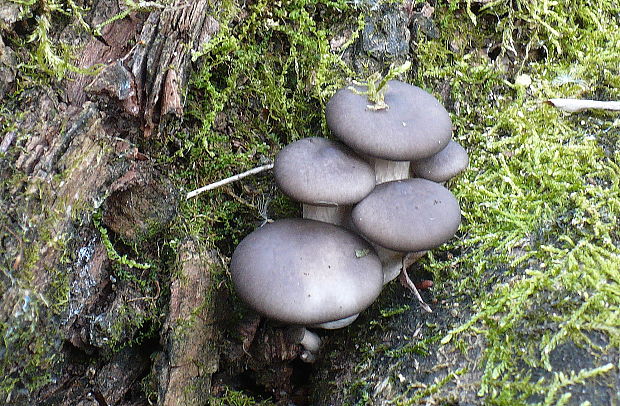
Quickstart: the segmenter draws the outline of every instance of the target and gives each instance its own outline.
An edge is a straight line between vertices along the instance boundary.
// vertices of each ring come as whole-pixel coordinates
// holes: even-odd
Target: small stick
[[[257,167],[241,173],[224,179],[202,187],[187,193],[186,199],[189,199],[198,195],[202,193],[239,180],[251,175],[253,175],[273,168],[274,164],[270,163],[259,167]]]
[[[620,111],[620,101],[603,101],[583,99],[570,99],[556,98],[546,100],[544,103],[555,107],[563,111],[570,112],[570,113],[579,112],[588,109],[600,109],[610,111]]]
[[[425,303],[420,294],[414,283],[410,279],[407,272],[407,268],[405,267],[404,258],[403,259],[403,266],[400,274],[400,278],[401,283],[411,290],[415,295],[419,302],[422,309],[427,312],[432,313],[432,309]]]

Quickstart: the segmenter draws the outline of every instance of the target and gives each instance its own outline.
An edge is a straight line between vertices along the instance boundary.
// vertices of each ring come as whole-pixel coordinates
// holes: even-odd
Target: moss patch
[[[331,338],[353,346],[363,338],[388,334],[400,337],[385,344],[361,347],[346,394],[349,404],[361,404],[382,395],[376,388],[391,388],[395,404],[452,403],[467,391],[478,402],[511,405],[526,403],[561,404],[571,401],[604,402],[591,391],[578,392],[587,386],[600,389],[601,396],[612,396],[620,323],[618,216],[620,212],[618,149],[619,116],[595,111],[569,115],[541,103],[552,96],[617,100],[620,93],[618,7],[613,1],[511,2],[501,0],[482,4],[468,1],[436,4],[433,18],[440,38],[430,40],[419,33],[412,39],[416,49],[415,67],[407,79],[439,96],[452,114],[456,139],[470,151],[471,167],[449,185],[461,201],[464,221],[457,239],[424,259],[421,268],[434,275],[437,315],[425,316],[385,299],[370,314],[378,317],[370,330],[346,329],[358,337],[350,340],[337,331]],[[229,3],[219,35],[199,53],[205,68],[193,79],[188,98],[188,130],[177,131],[166,140],[173,153],[167,161],[179,166],[178,178],[189,190],[267,162],[285,144],[305,136],[328,135],[322,113],[327,98],[354,75],[338,58],[343,48],[331,49],[332,27],[352,27],[350,42],[361,25],[353,14],[364,14],[347,1],[300,0],[279,2],[256,1],[241,13],[235,4]],[[263,221],[297,214],[285,197],[275,190],[269,175],[245,180],[184,203],[185,233],[202,235],[230,254],[239,240]],[[465,354],[463,363],[428,365],[423,374],[407,365],[415,361],[433,360],[436,353]],[[391,320],[412,320],[420,323],[420,331],[394,332]],[[390,367],[379,383],[372,369],[387,358]],[[562,363],[572,348],[589,356]]]
[[[221,31],[195,57],[205,64],[191,82],[187,110],[193,129],[177,131],[168,141],[174,145],[174,162],[187,164],[178,174],[188,189],[193,189],[270,161],[283,145],[300,138],[327,134],[322,111],[327,99],[352,73],[336,54],[331,53],[328,37],[330,27],[353,18],[343,12],[350,7],[345,1],[304,0],[280,2],[258,1],[242,11],[233,3],[222,13]],[[276,190],[269,176],[258,177],[205,194],[188,202],[185,209],[192,228],[230,253],[239,240],[267,218],[297,214],[288,200]]]

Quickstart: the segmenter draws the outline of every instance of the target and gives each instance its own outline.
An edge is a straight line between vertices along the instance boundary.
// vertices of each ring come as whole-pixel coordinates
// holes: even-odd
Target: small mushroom
[[[377,185],[371,194],[355,206],[352,212],[352,221],[358,232],[375,245],[384,267],[385,282],[394,279],[400,272],[404,253],[425,251],[437,247],[451,238],[458,229],[461,219],[459,204],[451,192],[440,184],[424,179],[417,178],[389,182]]]
[[[274,176],[277,184],[284,193],[296,200],[303,203],[303,217],[340,225],[344,224],[352,205],[361,200],[373,190],[375,183],[375,174],[369,164],[342,143],[318,137],[312,137],[299,140],[288,145],[281,150],[275,159],[274,168]]]
[[[468,166],[469,161],[467,152],[462,146],[455,141],[451,140],[445,148],[431,157],[411,162],[411,172],[413,176],[430,180],[438,183],[442,183],[447,181],[461,172]]]
[[[393,80],[388,82],[385,100],[388,108],[378,110],[370,108],[367,98],[349,87],[339,90],[328,102],[326,108],[327,123],[330,129],[339,139],[359,153],[366,155],[372,161],[376,176],[376,184],[409,177],[409,162],[430,157],[443,149],[451,138],[452,126],[449,114],[434,96],[419,88],[400,81]],[[363,89],[358,86],[358,91]]]
[[[230,269],[236,292],[247,305],[265,317],[295,326],[343,326],[353,321],[355,317],[378,297],[383,285],[383,276],[380,262],[369,243],[359,236],[332,224],[306,219],[283,219],[266,225],[256,230],[243,239],[232,256]],[[304,331],[299,341],[305,349],[304,358],[311,361],[317,350],[317,338]]]

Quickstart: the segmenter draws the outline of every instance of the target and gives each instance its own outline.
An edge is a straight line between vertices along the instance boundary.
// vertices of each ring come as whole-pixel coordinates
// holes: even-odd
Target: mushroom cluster
[[[384,284],[406,271],[405,258],[419,257],[453,237],[461,223],[460,209],[456,199],[443,183],[467,167],[467,152],[451,139],[452,125],[448,112],[432,95],[417,87],[392,79],[386,85],[381,106],[372,106],[360,85],[350,86],[338,91],[326,105],[326,119],[331,132],[342,142],[316,137],[295,141],[281,150],[274,163],[274,179],[283,192],[303,205],[303,218],[276,220],[252,232],[236,248],[231,261],[232,280],[239,297],[258,313],[291,326],[291,337],[304,348],[301,358],[307,361],[314,360],[321,340],[305,327],[340,328],[349,324],[378,297]]]

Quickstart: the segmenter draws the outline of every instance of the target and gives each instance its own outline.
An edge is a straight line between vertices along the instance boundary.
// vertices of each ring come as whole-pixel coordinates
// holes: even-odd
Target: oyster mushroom
[[[449,190],[437,183],[424,179],[417,178],[387,182],[376,186],[374,191],[352,209],[352,221],[358,232],[373,244],[382,260],[385,279],[386,283],[398,276],[401,270],[403,258],[409,252],[422,252],[439,246],[454,236],[460,224],[461,216],[458,202]]]
[[[377,184],[393,180],[409,178],[409,162],[430,157],[443,149],[451,138],[452,124],[448,113],[435,97],[420,88],[395,80],[390,80],[385,94],[385,102],[388,107],[384,109],[370,109],[366,96],[356,93],[348,87],[340,90],[328,101],[326,108],[326,117],[329,128],[338,138],[357,152],[368,156],[375,170]]]
[[[299,140],[288,145],[279,152],[274,163],[274,176],[277,184],[284,193],[297,201],[303,203],[303,217],[339,225],[344,224],[352,205],[361,200],[373,190],[375,183],[375,174],[369,164],[342,143],[318,137],[312,137]]]
[[[411,162],[411,172],[413,176],[430,180],[440,183],[445,182],[462,172],[468,165],[469,161],[467,152],[462,146],[455,141],[451,140],[446,147],[431,157]]]
[[[241,241],[232,256],[230,268],[235,289],[239,297],[251,308],[266,317],[290,325],[303,327],[296,335],[304,348],[302,360],[313,361],[321,339],[304,327],[341,327],[348,324],[377,298],[383,286],[383,277],[381,264],[370,244],[357,235],[335,225],[308,219],[283,219],[266,225],[254,231]]]

